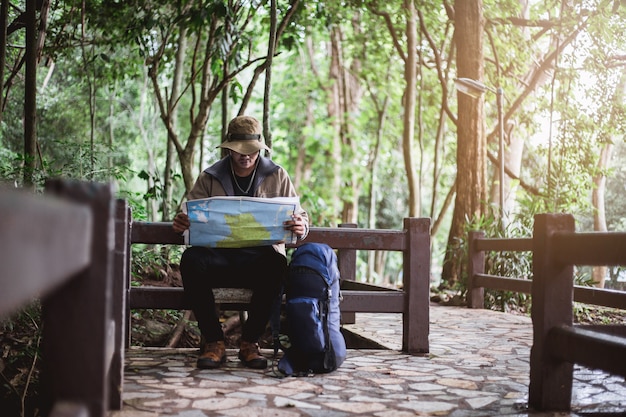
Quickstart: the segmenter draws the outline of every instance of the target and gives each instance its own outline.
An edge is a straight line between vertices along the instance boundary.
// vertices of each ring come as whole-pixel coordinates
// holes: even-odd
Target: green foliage
[[[532,236],[532,218],[534,214],[528,212],[523,215],[507,216],[504,229],[498,218],[494,216],[482,216],[468,222],[465,237],[472,231],[483,231],[486,238],[528,238]],[[485,274],[520,279],[532,279],[532,252],[506,251],[490,251],[485,253],[485,263],[484,268]],[[507,312],[527,312],[530,307],[530,295],[490,289],[485,289],[485,308]],[[464,295],[467,291],[467,279],[468,273],[466,269],[468,254],[468,246],[466,238],[463,238],[458,249],[461,254],[461,263],[463,270],[457,288],[452,288]]]
[[[182,248],[177,246],[149,245],[132,245],[132,251],[131,276],[135,281],[140,282],[149,279],[156,281],[163,281],[168,279],[168,273],[171,269],[170,265],[179,263],[182,252]]]
[[[3,182],[11,182],[14,186],[21,183],[23,174],[22,169],[22,165],[23,159],[21,155],[3,147],[0,150],[0,176]]]
[[[232,69],[245,64],[225,85],[224,104],[212,101],[204,139],[204,161],[199,161],[199,148],[177,152],[194,151],[196,174],[220,154],[212,150],[220,139],[223,110],[226,119],[238,112],[251,82],[255,66],[261,64],[267,47],[269,20],[266,2],[231,3],[215,0],[199,2],[87,0],[83,11],[72,2],[60,1],[51,8],[43,60],[39,70],[38,133],[41,156],[38,162],[38,184],[51,176],[117,181],[120,196],[129,198],[135,218],[156,220],[163,205],[175,210],[184,194],[178,164],[164,172],[168,135],[153,87],[166,99],[170,96],[179,34],[186,33],[188,46],[181,87],[184,94],[174,103],[181,109],[170,123],[179,138],[189,137],[201,95],[198,75],[203,74],[217,85],[223,80],[225,64]],[[397,50],[406,48],[404,2],[334,1],[301,3],[278,43],[278,52],[273,61],[270,122],[274,159],[299,179],[299,192],[315,226],[335,226],[341,219],[343,202],[356,195],[359,225],[398,229],[407,213],[407,186],[401,142],[403,129],[404,60]],[[525,145],[519,181],[515,182],[516,202],[513,225],[521,224],[519,234],[532,222],[532,213],[550,211],[575,213],[578,223],[589,230],[593,214],[589,201],[600,148],[607,143],[616,143],[616,155],[607,176],[607,221],[611,230],[624,230],[622,149],[625,105],[617,86],[623,71],[619,58],[626,45],[621,32],[625,19],[624,6],[614,13],[600,0],[582,3],[536,2],[529,5],[529,24],[517,23],[523,15],[519,1],[484,1],[485,31],[485,84],[505,88],[505,107],[513,136],[532,138]],[[454,23],[445,4],[435,1],[419,2],[419,104],[414,152],[422,202],[421,215],[442,223],[433,237],[433,271],[438,271],[447,242],[451,208],[441,211],[456,174],[455,92],[450,83],[455,76]],[[5,180],[21,184],[23,143],[23,86],[20,75],[13,79],[1,125],[0,176]],[[350,81],[342,87],[359,105],[347,111],[332,109],[332,97],[340,76]],[[532,70],[542,64],[558,42],[566,48],[556,61],[540,70],[546,78],[531,88]],[[263,101],[262,73],[244,110],[260,118]],[[341,75],[331,72],[330,33],[340,36]],[[7,68],[20,58],[24,32],[11,34]],[[495,129],[496,107],[492,95],[484,95],[485,125]],[[193,61],[201,51],[210,57],[206,69]],[[337,119],[343,119],[344,143],[338,144]],[[279,17],[284,16],[291,2],[278,2]],[[56,64],[44,88],[44,81],[50,61]],[[166,180],[171,177],[173,189],[166,195]],[[550,119],[553,125],[549,140],[545,127]],[[10,21],[19,10],[11,9]],[[510,262],[526,262],[512,257]],[[388,13],[390,28],[383,15]]]
[[[532,279],[532,253],[528,252],[522,252],[509,251],[505,252],[487,252],[485,258],[485,270],[487,274],[520,279]],[[489,289],[485,291],[485,304],[486,308],[494,309],[500,311],[509,312],[513,311],[520,312],[525,312],[529,311],[530,303],[530,295],[505,291],[498,291]],[[507,224],[504,233],[500,232],[498,224],[491,223],[491,231],[487,233],[488,236],[512,238],[528,238],[532,236],[532,226],[528,221],[528,216],[514,218],[511,223]]]

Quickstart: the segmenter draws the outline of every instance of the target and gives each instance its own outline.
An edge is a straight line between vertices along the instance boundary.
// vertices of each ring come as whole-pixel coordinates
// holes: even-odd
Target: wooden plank
[[[587,304],[622,309],[626,310],[626,292],[622,291],[580,286],[574,286],[574,301]],[[473,286],[483,287],[496,290],[509,291],[530,294],[532,287],[532,280],[517,278],[510,278],[493,275],[483,274],[475,274],[473,277]],[[476,309],[482,307],[472,307]]]
[[[575,286],[574,289],[574,300],[577,302],[626,310],[626,292],[616,290],[595,288],[591,287]]]
[[[64,201],[51,196],[42,197],[12,190],[0,189],[0,264],[3,270],[0,281],[0,317],[9,314],[36,297],[42,297],[57,288],[69,278],[85,268],[90,260],[89,246],[92,238],[92,219],[88,206]]]
[[[400,313],[404,311],[404,293],[400,291],[375,292],[364,290],[342,290],[342,300],[340,306],[342,312],[377,312]],[[182,310],[191,308],[184,300],[184,290],[180,287],[132,287],[130,293],[130,308],[135,309],[171,309]],[[249,289],[217,288],[213,290],[216,301],[224,310],[237,307],[244,308],[249,304],[252,293]]]
[[[403,251],[407,248],[405,238],[405,233],[401,230],[364,229],[364,228],[353,229],[347,228],[332,228],[312,227],[306,239],[301,243],[314,242],[325,243],[336,249],[380,250],[397,251]]]
[[[403,288],[405,295],[403,313],[403,335],[402,350],[411,354],[423,354],[429,352],[429,323],[430,265],[431,261],[430,240],[430,218],[404,218],[405,237],[406,241],[404,247],[408,249],[403,252]]]
[[[342,312],[360,312],[383,313],[403,313],[405,306],[405,294],[401,292],[390,291],[388,292],[378,292],[349,290],[347,291],[342,291],[342,295],[343,299],[340,304],[340,308]]]
[[[594,266],[626,265],[626,233],[608,232],[603,232],[577,233],[573,232],[556,232],[552,238],[554,241],[554,255],[556,261],[566,264]]]
[[[479,238],[475,243],[476,251],[496,251],[500,252],[507,251],[512,251],[516,252],[521,251],[533,251],[533,242],[532,238]]]
[[[532,290],[532,280],[517,278],[510,278],[485,274],[476,274],[474,277],[474,285],[476,286],[505,291],[511,291],[513,292],[530,294]]]
[[[614,374],[626,377],[626,343],[626,338],[584,328],[562,325],[551,329],[547,338],[547,343],[550,355],[564,361],[575,363],[594,369],[599,369]]]
[[[132,309],[173,309],[180,310],[191,309],[184,299],[184,289],[181,287],[159,287],[141,286],[139,287],[131,287],[129,295],[129,307]],[[249,304],[252,294],[252,289],[232,288],[217,288],[213,290],[216,303],[221,305],[222,309],[226,309],[235,305],[245,305]]]
[[[404,232],[399,230],[364,229],[312,227],[306,239],[296,245],[312,242],[325,243],[336,249],[384,250],[401,251],[405,250]],[[132,226],[131,239],[132,243],[155,244],[184,244],[184,238],[173,231],[171,222],[139,222],[135,221]]]
[[[150,222],[132,221],[131,238],[131,243],[136,244],[170,244],[183,245],[184,243],[183,235],[174,232],[171,222]]]

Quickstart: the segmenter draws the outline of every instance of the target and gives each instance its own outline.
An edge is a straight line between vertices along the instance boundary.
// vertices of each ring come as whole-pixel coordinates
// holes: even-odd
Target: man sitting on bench
[[[248,318],[243,325],[240,347],[238,356],[244,365],[251,368],[262,369],[267,368],[267,360],[259,352],[258,341],[267,326],[273,306],[287,272],[285,244],[244,248],[214,248],[191,246],[182,255],[180,267],[185,294],[195,315],[203,339],[197,364],[197,368],[214,369],[226,361],[224,335],[216,308],[212,289],[225,287],[236,288],[249,288],[253,290]],[[219,147],[228,150],[228,155],[202,172],[188,195],[188,200],[220,196],[243,196],[267,198],[298,196],[286,170],[260,154],[262,149],[269,151],[263,140],[260,121],[248,116],[234,117],[229,124],[226,139]],[[301,211],[294,214],[292,220],[285,222],[285,229],[291,230],[301,240],[305,238],[309,229],[307,212]],[[182,233],[190,227],[189,216],[181,212],[174,218],[173,227],[176,232]]]

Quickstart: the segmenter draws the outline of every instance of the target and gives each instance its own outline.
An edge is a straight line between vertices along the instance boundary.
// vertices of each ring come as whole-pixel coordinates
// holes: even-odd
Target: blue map
[[[189,230],[185,232],[185,244],[195,246],[201,246],[223,248],[235,248],[270,245],[278,243],[295,243],[297,236],[284,228],[284,222],[291,219],[293,214],[300,208],[298,197],[282,198],[220,197],[211,198],[188,201],[182,209],[186,212],[191,223]]]

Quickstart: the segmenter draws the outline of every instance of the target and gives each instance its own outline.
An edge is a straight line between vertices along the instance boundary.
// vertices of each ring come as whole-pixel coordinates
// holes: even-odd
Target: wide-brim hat
[[[249,155],[261,150],[265,150],[270,151],[270,148],[266,146],[262,134],[262,130],[260,122],[253,117],[247,116],[237,116],[230,121],[225,140],[218,147],[232,150],[243,155]]]

